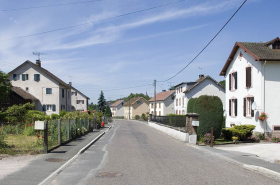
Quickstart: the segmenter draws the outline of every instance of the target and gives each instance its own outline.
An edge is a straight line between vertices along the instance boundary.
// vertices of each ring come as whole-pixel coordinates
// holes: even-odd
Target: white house
[[[280,40],[277,36],[277,38],[266,43],[236,42],[220,74],[226,78],[226,110],[227,114],[226,121],[226,127],[230,127],[234,125],[240,125],[247,124],[256,126],[255,132],[264,132],[266,133],[271,132],[280,133],[280,123],[279,119],[280,99],[278,95],[278,90],[280,90]],[[265,121],[259,121],[258,117],[262,112],[268,113],[268,119]],[[252,107],[254,101],[256,106]]]
[[[38,99],[35,103],[35,108],[36,110],[45,112],[46,114],[51,115],[52,113],[59,114],[61,110],[71,111],[71,87],[67,84],[51,73],[47,70],[41,67],[41,61],[37,59],[36,64],[29,61],[25,62],[10,72],[9,73],[9,79],[14,87],[19,87]]]
[[[73,87],[71,81],[69,84],[71,87],[71,111],[87,111],[88,109],[88,101],[90,98],[85,95],[75,88]]]
[[[125,101],[123,100],[120,100],[116,101],[116,102],[112,104],[110,108],[112,113],[112,117],[124,117],[124,105]]]
[[[175,91],[176,89],[176,92],[174,102],[174,113],[178,115],[183,115],[187,113],[187,106],[189,99],[193,98],[197,98],[202,95],[217,96],[221,99],[224,108],[225,102],[225,88],[221,85],[215,80],[209,76],[199,75],[199,79],[194,82],[185,82],[177,85]]]
[[[174,97],[175,91],[173,90],[169,91],[164,91],[157,94],[156,95],[156,103],[154,106],[154,97],[152,97],[149,101],[149,114],[150,114],[154,115],[154,108],[156,108],[156,110],[155,115],[159,116],[165,116],[168,114],[173,114],[174,112]]]

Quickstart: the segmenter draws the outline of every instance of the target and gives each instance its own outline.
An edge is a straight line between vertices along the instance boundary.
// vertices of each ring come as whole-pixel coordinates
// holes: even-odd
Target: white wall
[[[182,98],[185,97],[185,93],[184,92],[187,88],[187,84],[183,84],[175,88],[175,92],[174,105],[174,113],[175,115],[177,110],[178,114],[178,116],[180,111],[182,116],[183,112],[183,110],[185,115],[187,112],[187,106],[185,98],[184,99],[184,106],[182,103]],[[178,88],[179,90],[182,86],[182,93],[181,90],[178,94],[177,90]],[[178,98],[178,105],[176,105],[176,101]],[[179,103],[179,99],[181,99],[181,106]]]
[[[116,109],[117,108],[116,112],[116,116],[124,116],[124,106],[123,106],[125,102],[122,103],[118,104],[120,105],[117,105]]]
[[[84,111],[88,110],[88,104],[87,100],[88,101],[86,97],[74,89],[71,89],[71,92],[76,92],[77,92],[77,96],[76,97],[75,93],[73,93],[73,95],[71,97],[71,102],[72,106],[74,106],[76,111]],[[84,104],[82,103],[78,103],[77,105],[77,100],[84,100]]]

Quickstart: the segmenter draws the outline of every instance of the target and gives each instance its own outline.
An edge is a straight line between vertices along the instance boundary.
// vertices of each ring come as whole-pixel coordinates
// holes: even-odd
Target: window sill
[[[230,92],[234,92],[238,89],[233,89],[235,90],[230,90]]]
[[[251,119],[254,117],[248,116],[245,117]]]
[[[236,116],[229,116],[232,118],[236,118]]]

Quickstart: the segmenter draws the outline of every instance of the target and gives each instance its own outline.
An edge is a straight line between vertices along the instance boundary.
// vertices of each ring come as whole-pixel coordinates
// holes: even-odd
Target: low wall
[[[177,130],[163,126],[160,125],[153,122],[148,122],[148,125],[160,131],[165,133],[170,136],[180,140],[184,142],[188,142],[189,138],[189,134],[187,133],[181,132]]]

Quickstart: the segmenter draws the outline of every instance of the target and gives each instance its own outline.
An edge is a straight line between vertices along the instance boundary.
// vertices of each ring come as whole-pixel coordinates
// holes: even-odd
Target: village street
[[[95,184],[160,184],[234,184],[279,184],[279,182],[254,172],[242,168],[207,152],[195,149],[182,142],[168,136],[148,126],[144,123],[136,121],[119,120],[113,126],[105,135],[55,177],[44,184],[58,185],[69,184],[69,185],[84,184],[90,185]]]

